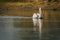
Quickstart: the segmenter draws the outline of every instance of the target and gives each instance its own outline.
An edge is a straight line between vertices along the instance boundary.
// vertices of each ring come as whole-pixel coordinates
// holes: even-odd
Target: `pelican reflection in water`
[[[39,33],[41,33],[42,24],[42,20],[40,19],[33,19],[34,29],[36,32],[38,29]]]
[[[34,31],[38,32],[40,40],[42,36],[42,19],[33,19],[34,29]]]

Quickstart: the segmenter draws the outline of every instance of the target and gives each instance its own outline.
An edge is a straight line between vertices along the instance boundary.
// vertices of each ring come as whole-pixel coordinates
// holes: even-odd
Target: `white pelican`
[[[42,26],[43,22],[42,21],[44,20],[41,20],[43,17],[41,10],[41,8],[39,8],[39,13],[34,13],[32,17],[33,18],[34,30],[35,31],[39,31],[39,36],[41,39],[42,35]]]
[[[42,19],[42,15],[38,13],[34,13],[32,17],[34,19]]]

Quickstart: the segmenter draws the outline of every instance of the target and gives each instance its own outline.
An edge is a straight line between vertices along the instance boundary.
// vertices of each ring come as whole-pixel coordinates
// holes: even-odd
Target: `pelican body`
[[[42,15],[38,13],[34,13],[32,18],[35,19],[42,19]]]

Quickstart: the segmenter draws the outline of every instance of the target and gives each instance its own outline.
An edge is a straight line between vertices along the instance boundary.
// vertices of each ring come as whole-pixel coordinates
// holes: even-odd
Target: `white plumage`
[[[37,13],[34,13],[32,18],[35,19],[40,19],[41,18],[41,14]]]

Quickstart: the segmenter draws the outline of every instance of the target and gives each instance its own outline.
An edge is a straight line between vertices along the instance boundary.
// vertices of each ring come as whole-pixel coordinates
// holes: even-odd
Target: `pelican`
[[[39,31],[39,35],[41,39],[42,33],[42,23],[43,25],[42,21],[44,20],[40,20],[44,17],[43,16],[41,12],[41,8],[39,8],[39,13],[34,13],[32,17],[33,18],[34,30],[35,31]]]
[[[42,19],[42,15],[38,13],[34,13],[32,17],[34,19]]]
[[[42,19],[41,7],[40,9],[39,7],[39,13],[34,13],[32,17],[34,19]]]

